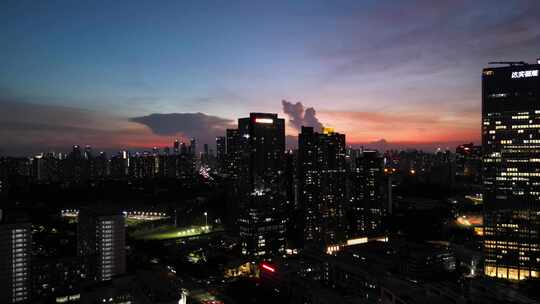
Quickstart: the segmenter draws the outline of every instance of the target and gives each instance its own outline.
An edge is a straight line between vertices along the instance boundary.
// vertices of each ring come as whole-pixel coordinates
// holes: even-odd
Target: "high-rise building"
[[[228,130],[228,140],[231,134],[231,146],[227,140],[227,147],[239,159],[233,158],[236,166],[235,172],[238,177],[241,208],[242,212],[239,217],[239,224],[242,254],[254,258],[259,258],[283,254],[285,247],[285,226],[284,207],[286,203],[286,196],[282,178],[284,171],[285,135],[285,119],[278,118],[277,114],[259,113],[251,113],[248,118],[239,118],[238,123],[238,133]]]
[[[220,170],[223,170],[224,168],[225,163],[226,159],[226,137],[222,136],[218,136],[220,137],[216,137],[216,158],[217,164]]]
[[[115,156],[111,157],[110,164],[110,173],[111,177],[119,179],[122,179],[128,177],[130,162],[130,154],[128,151],[124,150],[123,151],[119,151]]]
[[[180,145],[180,154],[181,154],[185,155],[189,153],[190,150],[188,146],[187,146],[185,142],[181,142]]]
[[[175,154],[179,153],[179,151],[180,143],[178,139],[175,139],[173,146],[173,150]]]
[[[469,181],[476,183],[480,183],[482,158],[481,146],[475,146],[472,142],[467,144],[463,144],[456,147],[455,155],[456,171],[456,176]]]
[[[304,243],[304,213],[299,203],[298,194],[298,180],[297,176],[298,150],[286,150],[284,162],[285,166],[283,179],[284,181],[286,200],[285,211],[287,224],[286,229],[286,234],[287,248],[292,250],[302,248]]]
[[[88,179],[90,171],[89,166],[89,161],[83,157],[84,155],[79,145],[73,145],[73,148],[64,162],[64,177],[73,182],[77,183]]]
[[[345,240],[345,232],[346,226],[344,214],[345,210],[346,196],[345,186],[346,180],[345,136],[325,127],[323,133],[314,132],[313,127],[303,127],[299,136],[298,166],[299,194],[300,206],[305,210],[305,223],[304,236],[306,244],[312,243],[322,247],[339,243]]]
[[[482,75],[482,131],[484,224],[484,250],[485,260],[484,273],[488,276],[514,280],[540,277],[540,95],[540,64],[510,63],[506,66],[484,68]]]
[[[114,276],[125,273],[125,220],[122,214],[112,211],[98,210],[82,209],[79,214],[78,225],[78,235],[77,246],[78,256],[82,257],[87,266],[89,279],[99,281],[105,281],[109,280]]]
[[[40,181],[44,179],[44,162],[45,162],[44,158],[42,154],[36,154],[32,159],[32,176],[35,180]]]
[[[17,215],[5,213],[0,208],[0,303],[15,303],[28,302],[30,295],[30,270],[31,248],[31,224],[24,218]]]
[[[108,161],[106,153],[102,151],[93,159],[93,166],[92,177],[95,179],[102,179],[106,178],[109,174],[109,170]]]
[[[90,145],[86,145],[84,150],[84,154],[83,155],[84,159],[88,159],[87,160],[92,158],[93,157],[92,150],[91,146]]]
[[[275,179],[279,171],[283,171],[283,160],[285,149],[285,119],[277,118],[277,114],[259,113],[251,113],[250,117],[238,119],[238,129],[241,137],[246,139],[248,147],[247,159],[249,163],[249,175],[251,184],[264,183],[274,184]]]
[[[142,154],[138,152],[130,158],[129,170],[129,174],[130,178],[141,179],[147,178],[151,178],[158,175],[159,169],[159,155],[155,155],[145,150]]]
[[[247,141],[246,137],[242,136],[238,129],[226,129],[226,162],[224,170],[234,180],[239,181],[241,176],[247,176],[247,170],[248,164],[244,162],[244,153],[246,150],[246,145]]]
[[[376,235],[382,233],[382,219],[386,212],[385,203],[383,196],[384,187],[383,178],[383,160],[377,151],[362,151],[362,153],[354,159],[354,165],[350,173],[349,188],[349,195],[348,220],[349,224],[348,233],[348,238],[355,238]]]
[[[188,149],[188,152],[193,155],[196,155],[197,153],[197,142],[195,138],[191,138],[190,141],[190,145]]]
[[[72,148],[72,152],[70,153],[72,157],[77,158],[82,158],[82,153],[79,145],[73,145]]]

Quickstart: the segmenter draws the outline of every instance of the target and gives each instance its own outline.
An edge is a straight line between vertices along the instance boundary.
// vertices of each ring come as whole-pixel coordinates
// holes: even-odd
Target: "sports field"
[[[198,226],[179,228],[171,226],[165,226],[154,229],[142,231],[137,231],[131,234],[132,237],[136,239],[147,240],[162,240],[179,238],[190,237],[209,233],[213,231],[212,227],[208,226]]]

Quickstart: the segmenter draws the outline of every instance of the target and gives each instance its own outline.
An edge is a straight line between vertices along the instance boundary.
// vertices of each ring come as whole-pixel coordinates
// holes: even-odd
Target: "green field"
[[[140,224],[143,223],[147,222],[147,221],[139,219],[131,218],[132,217],[127,217],[125,220],[126,224],[128,227],[132,227]]]
[[[141,240],[161,240],[181,238],[207,234],[213,232],[212,227],[206,226],[189,227],[179,228],[171,226],[165,226],[154,229],[141,231],[137,231],[131,234],[131,237]]]

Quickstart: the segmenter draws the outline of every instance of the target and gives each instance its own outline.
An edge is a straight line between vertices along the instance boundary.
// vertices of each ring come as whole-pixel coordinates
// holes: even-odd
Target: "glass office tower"
[[[484,189],[484,235],[485,275],[504,279],[517,280],[540,276],[540,94],[540,79],[539,75],[540,65],[532,65],[521,63],[507,63],[504,67],[487,68],[483,70],[482,81],[482,142],[483,164],[482,168]]]
[[[285,250],[285,239],[286,217],[284,213],[287,199],[284,182],[285,156],[285,121],[276,114],[268,113],[250,113],[250,117],[238,119],[238,131],[227,130],[227,152],[236,158],[237,164],[233,171],[237,172],[240,195],[240,205],[241,213],[238,220],[240,235],[241,251],[243,255],[257,259],[282,255]]]

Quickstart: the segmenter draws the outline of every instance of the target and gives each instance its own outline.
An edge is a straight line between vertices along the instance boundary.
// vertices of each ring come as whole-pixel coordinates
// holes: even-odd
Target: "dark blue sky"
[[[518,60],[535,61],[540,54],[540,1],[424,1],[3,1],[0,7],[0,115],[0,150],[5,153],[30,152],[87,143],[105,148],[142,147],[168,144],[174,136],[195,136],[209,142],[235,119],[253,111],[283,112],[281,100],[300,101],[307,107],[314,107],[321,122],[347,134],[348,143],[367,143],[384,139],[393,144],[434,147],[479,139],[480,72],[487,62],[494,60]],[[168,134],[157,133],[150,119],[133,120],[153,113],[166,114],[177,113],[181,116],[164,116],[172,125]],[[296,130],[291,126],[286,133],[295,134]]]

